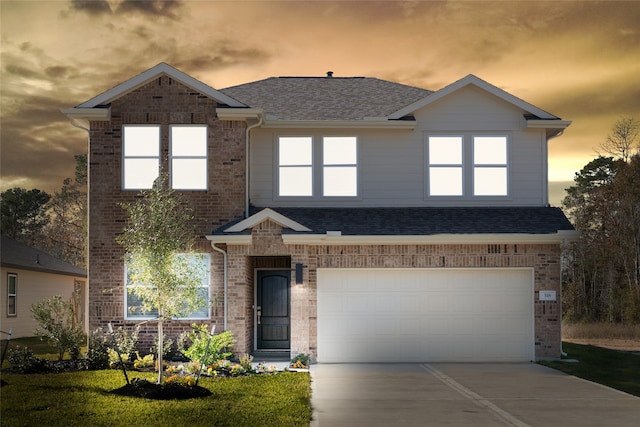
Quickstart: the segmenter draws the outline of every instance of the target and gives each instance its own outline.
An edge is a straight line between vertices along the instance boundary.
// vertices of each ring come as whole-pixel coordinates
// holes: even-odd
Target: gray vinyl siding
[[[317,129],[256,129],[251,132],[250,201],[254,206],[308,207],[460,206],[543,206],[547,204],[546,167],[547,156],[545,131],[541,129],[525,129],[524,111],[475,87],[466,87],[424,108],[415,115],[417,124],[414,130],[383,130],[341,129],[337,130]],[[426,138],[433,134],[471,135],[478,134],[507,135],[509,139],[509,197],[461,198],[431,198],[426,196]],[[358,139],[358,174],[359,196],[354,198],[282,198],[276,196],[276,141],[280,135],[312,135],[315,141],[320,141],[323,136],[336,135],[345,136],[355,135]]]

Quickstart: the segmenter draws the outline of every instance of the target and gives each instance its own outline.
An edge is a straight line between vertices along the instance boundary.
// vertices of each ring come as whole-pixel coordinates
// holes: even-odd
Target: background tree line
[[[567,195],[563,201],[563,208],[571,221],[580,233],[580,240],[565,247],[565,262],[563,295],[564,319],[575,321],[589,321],[619,323],[640,323],[640,141],[639,136],[640,124],[636,119],[623,117],[615,123],[611,133],[600,147],[604,153],[586,165],[581,171],[576,173],[573,186],[567,189]]]
[[[87,229],[87,155],[82,155],[75,156],[76,165],[74,178],[66,178],[63,182],[61,189],[52,195],[37,189],[28,190],[16,187],[5,191],[0,195],[1,219],[1,233],[15,240],[45,251],[78,267],[86,269]]]

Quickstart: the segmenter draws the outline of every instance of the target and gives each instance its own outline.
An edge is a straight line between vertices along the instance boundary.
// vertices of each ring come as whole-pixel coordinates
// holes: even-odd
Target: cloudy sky
[[[550,180],[562,182],[554,185],[561,189],[593,156],[617,119],[622,116],[640,118],[640,2],[544,1],[384,1],[284,1],[144,0],[92,0],[14,1],[0,0],[1,31],[1,158],[2,190],[16,186],[54,192],[74,170],[74,155],[86,152],[86,132],[73,128],[58,110],[72,107],[163,61],[218,89],[273,76],[321,76],[331,69],[335,76],[360,76],[375,77],[435,90],[471,73],[549,112],[573,122],[564,135],[550,142]]]

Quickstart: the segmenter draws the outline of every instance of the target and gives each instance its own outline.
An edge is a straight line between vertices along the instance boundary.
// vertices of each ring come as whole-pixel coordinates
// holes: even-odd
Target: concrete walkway
[[[506,425],[523,427],[563,425],[586,427],[591,426],[638,426],[640,418],[640,398],[534,364],[320,364],[312,366],[312,402],[314,417],[310,427],[367,426],[502,426]]]

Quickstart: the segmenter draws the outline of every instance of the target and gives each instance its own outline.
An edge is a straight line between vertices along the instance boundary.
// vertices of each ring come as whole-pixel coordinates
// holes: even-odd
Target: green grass
[[[538,363],[566,373],[614,388],[640,397],[640,355],[593,346],[563,342],[563,349],[567,354],[569,359],[577,359],[577,363],[557,361],[542,361]]]
[[[52,427],[61,426],[128,426],[151,425],[159,427],[166,426],[213,426],[217,427],[256,426],[308,426],[311,420],[310,387],[310,374],[285,372],[274,375],[260,375],[232,378],[201,378],[199,384],[213,392],[209,397],[184,400],[167,400],[161,401],[115,395],[112,391],[125,385],[124,375],[118,370],[88,371],[60,373],[19,375],[3,370],[1,377],[7,384],[0,389],[1,423],[2,427],[45,425]],[[19,345],[30,347],[37,356],[57,360],[57,351],[37,338],[12,339],[9,348]],[[158,378],[155,373],[128,372],[129,378],[143,378],[153,382]],[[2,367],[9,367],[6,359]]]
[[[2,379],[8,383],[1,388],[2,427],[43,425],[54,426],[129,426],[134,425],[181,426],[308,426],[311,418],[310,393],[310,377],[308,373],[295,373],[285,372],[274,375],[261,375],[233,378],[201,378],[199,385],[210,390],[212,395],[204,398],[162,401],[120,396],[109,392],[126,384],[122,372],[113,370],[51,374],[39,374],[21,375],[3,373]],[[130,372],[130,377],[145,378],[154,382],[155,374]]]

